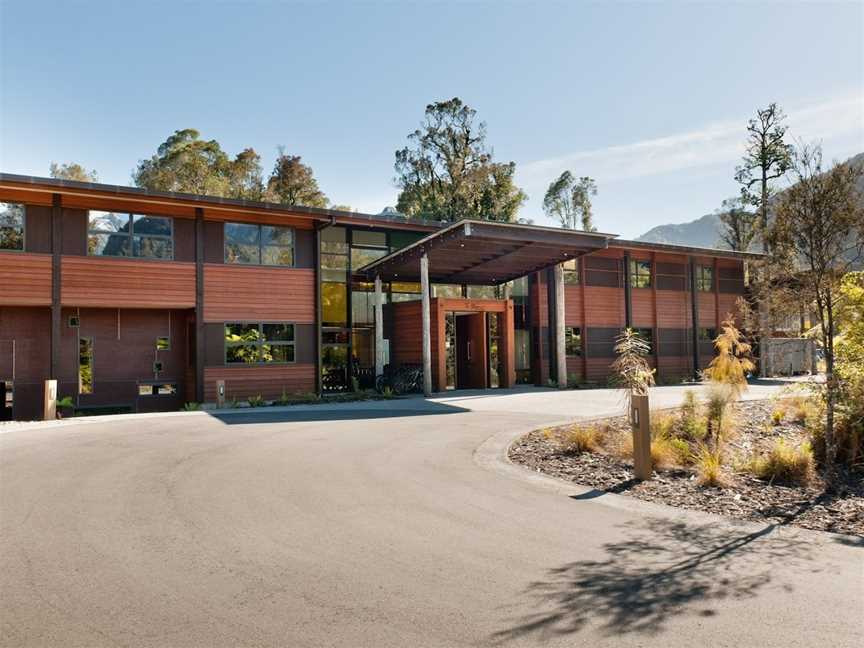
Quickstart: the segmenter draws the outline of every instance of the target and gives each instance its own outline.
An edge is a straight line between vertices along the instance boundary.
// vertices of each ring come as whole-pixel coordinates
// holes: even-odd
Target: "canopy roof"
[[[420,259],[425,251],[429,261],[429,281],[437,283],[454,283],[478,285],[498,285],[596,250],[608,247],[608,242],[614,235],[490,221],[462,220],[357,270],[371,278],[379,275],[383,280],[414,282],[420,279]]]

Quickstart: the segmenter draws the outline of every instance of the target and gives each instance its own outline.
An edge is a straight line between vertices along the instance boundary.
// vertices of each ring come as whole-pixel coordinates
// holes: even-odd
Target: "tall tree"
[[[256,201],[262,201],[265,197],[265,187],[262,175],[261,158],[252,148],[247,148],[239,153],[229,167],[229,184],[228,197]]]
[[[189,193],[205,195],[224,196],[228,195],[230,186],[230,160],[216,140],[201,140],[199,131],[192,129],[184,129],[176,131],[159,146],[156,154],[149,159],[140,161],[132,176],[134,185],[151,190]]]
[[[88,170],[81,165],[76,163],[69,163],[59,164],[52,162],[49,168],[49,173],[51,178],[68,180],[83,182],[98,182],[98,173],[94,170]]]
[[[731,198],[723,201],[720,213],[718,214],[721,224],[720,236],[722,243],[732,250],[737,251],[748,251],[756,234],[756,214],[747,209],[747,203],[740,198]]]
[[[318,208],[326,208],[329,202],[326,196],[319,188],[311,167],[302,163],[300,156],[287,155],[281,147],[266,189],[270,199],[283,204],[313,207]]]
[[[741,164],[736,168],[735,179],[741,186],[742,199],[758,209],[758,229],[763,241],[763,250],[769,253],[769,241],[764,234],[768,228],[769,203],[774,191],[773,182],[784,175],[791,166],[792,146],[783,142],[788,127],[783,123],[786,117],[781,108],[772,102],[766,109],[757,109],[757,117],[748,122],[745,154]]]
[[[825,435],[826,463],[830,475],[834,467],[837,448],[834,433],[834,414],[839,388],[834,372],[835,364],[834,348],[840,293],[839,286],[845,274],[864,255],[864,202],[859,188],[864,170],[860,164],[840,163],[823,172],[820,146],[801,146],[794,156],[792,170],[796,183],[781,195],[776,206],[774,220],[768,233],[773,253],[770,261],[788,276],[796,276],[815,303],[826,366],[825,398],[827,418]]]
[[[494,163],[492,153],[486,143],[486,124],[476,121],[476,111],[457,98],[427,105],[424,120],[420,127],[408,136],[409,145],[395,152],[396,185],[401,189],[397,204],[398,211],[411,217],[450,221],[469,218],[512,222],[527,197],[514,183],[515,163]]]
[[[548,216],[559,219],[562,227],[569,229],[576,229],[580,226],[585,231],[591,232],[597,230],[593,223],[593,218],[591,197],[597,194],[596,182],[591,177],[583,176],[577,180],[571,172],[565,170],[559,177],[550,184],[545,195],[543,205]]]

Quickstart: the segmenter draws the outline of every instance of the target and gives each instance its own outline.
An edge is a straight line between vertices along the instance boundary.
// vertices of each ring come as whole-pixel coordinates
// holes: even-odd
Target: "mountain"
[[[694,221],[678,224],[669,224],[656,226],[640,236],[635,240],[658,243],[665,243],[685,245],[696,247],[720,247],[720,228],[721,224],[718,213],[711,213],[703,216]]]
[[[640,241],[686,245],[696,247],[726,247],[720,243],[720,232],[722,225],[718,213],[711,213],[703,216],[693,221],[679,224],[669,224],[657,226],[653,228],[635,239]],[[846,161],[855,164],[864,164],[864,153],[860,153]],[[864,176],[858,188],[864,197]]]

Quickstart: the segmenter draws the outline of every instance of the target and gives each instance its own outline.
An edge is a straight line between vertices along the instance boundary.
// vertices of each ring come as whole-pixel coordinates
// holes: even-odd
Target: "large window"
[[[93,380],[93,363],[94,359],[93,348],[93,338],[87,337],[81,337],[79,340],[79,369],[78,374],[79,390],[79,394],[92,394],[94,385]]]
[[[294,266],[294,232],[292,228],[275,226],[237,223],[224,223],[224,259],[226,263],[239,264],[283,266]]]
[[[362,267],[387,255],[388,251],[386,234],[382,232],[367,231],[361,230],[353,230],[351,236],[351,267],[353,272]]]
[[[651,287],[651,263],[648,261],[643,261],[632,259],[630,261],[630,283],[632,287],[639,288],[646,288]]]
[[[290,363],[295,361],[295,325],[291,323],[258,323],[241,322],[237,323],[226,323],[224,327],[225,349],[225,364],[253,364]]]
[[[696,267],[696,285],[698,291],[709,292],[713,291],[713,270],[712,266],[698,265]]]
[[[96,256],[114,256],[165,259],[173,259],[174,254],[173,241],[173,220],[169,217],[145,215],[141,214],[90,211],[88,231],[88,254]]]
[[[565,348],[567,356],[582,356],[582,339],[581,328],[577,327],[565,327]]]
[[[5,250],[13,250],[20,251],[24,249],[24,230],[25,226],[24,205],[15,203],[0,203],[0,249]]]
[[[580,282],[579,264],[577,259],[571,259],[562,263],[563,274],[563,278],[565,285],[578,285]]]

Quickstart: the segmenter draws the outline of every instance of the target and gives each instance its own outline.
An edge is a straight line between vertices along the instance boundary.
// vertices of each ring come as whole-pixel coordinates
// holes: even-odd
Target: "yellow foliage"
[[[813,454],[810,444],[805,442],[798,448],[793,448],[780,438],[766,454],[754,457],[750,462],[749,469],[757,477],[764,480],[776,481],[799,484],[807,484],[813,477]]]
[[[568,431],[564,435],[561,441],[562,448],[566,453],[573,454],[580,454],[584,452],[596,452],[602,443],[603,431],[597,425],[591,425],[587,426],[574,426]]]
[[[722,323],[722,331],[714,341],[716,355],[705,371],[706,377],[713,382],[728,385],[731,390],[732,400],[736,400],[746,388],[746,374],[756,368],[749,356],[752,347],[743,340],[731,317]]]
[[[696,464],[699,484],[703,486],[725,487],[727,483],[722,470],[722,459],[719,450],[712,450],[705,446],[702,446],[696,456]]]

